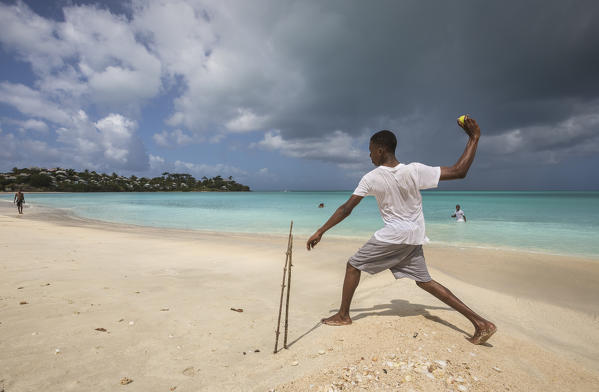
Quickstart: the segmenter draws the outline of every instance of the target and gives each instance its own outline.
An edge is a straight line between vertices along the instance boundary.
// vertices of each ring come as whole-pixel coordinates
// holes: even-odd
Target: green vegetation
[[[99,173],[87,170],[80,172],[70,169],[63,169],[59,168],[47,169],[34,167],[19,169],[15,167],[10,173],[0,173],[0,189],[4,191],[15,191],[19,189],[26,191],[84,192],[124,192],[189,191],[250,191],[250,187],[235,182],[231,176],[224,180],[220,175],[212,178],[203,177],[199,180],[188,174],[171,173],[165,172],[159,177],[150,178],[131,176],[127,178],[114,173],[110,174]]]

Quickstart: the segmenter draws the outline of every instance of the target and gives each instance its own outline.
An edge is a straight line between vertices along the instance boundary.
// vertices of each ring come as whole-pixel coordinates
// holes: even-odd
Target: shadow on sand
[[[315,325],[298,337],[294,340],[287,344],[287,348],[291,347],[294,344],[315,330],[323,324],[319,321],[315,324]],[[277,351],[278,352],[282,350],[282,348]]]
[[[421,315],[427,319],[450,328],[465,335],[465,338],[470,338],[472,335],[451,323],[437,316],[430,314],[429,310],[449,310],[456,311],[449,307],[430,306],[419,304],[414,304],[402,299],[395,299],[386,304],[376,305],[370,308],[356,308],[352,310],[353,313],[360,312],[352,317],[353,321],[370,316],[396,316],[405,317]],[[494,347],[487,342],[481,345],[483,346],[488,347]],[[337,308],[329,311],[332,312],[337,312]]]
[[[359,308],[353,309],[354,314],[360,312],[352,317],[352,320],[358,320],[370,316],[395,316],[406,317],[423,315],[427,319],[441,324],[461,333],[468,335],[468,333],[460,328],[436,316],[430,314],[429,310],[453,310],[448,307],[430,306],[419,304],[413,304],[406,300],[399,299],[395,299],[386,304],[376,305],[370,308]],[[338,310],[331,310],[331,312],[335,312]]]
[[[397,316],[401,317],[422,316],[429,320],[443,325],[463,334],[469,339],[472,335],[451,323],[437,316],[430,314],[429,310],[454,310],[449,307],[431,306],[410,303],[409,301],[400,299],[393,299],[390,303],[377,305],[369,308],[355,308],[351,310],[353,314],[352,319],[354,321],[371,316]],[[323,324],[319,321],[312,327],[287,345],[288,348],[315,330]],[[338,309],[331,309],[330,313],[336,313]],[[484,343],[483,346],[492,347],[489,343]]]

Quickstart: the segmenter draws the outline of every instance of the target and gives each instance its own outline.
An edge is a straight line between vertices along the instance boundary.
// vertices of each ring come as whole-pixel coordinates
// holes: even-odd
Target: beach
[[[464,340],[474,330],[466,319],[406,279],[395,281],[390,273],[363,275],[352,304],[352,326],[332,327],[319,324],[319,319],[338,310],[346,260],[368,239],[325,238],[311,253],[305,250],[306,235],[297,235],[294,242],[288,349],[273,354],[286,235],[257,235],[145,227],[94,221],[43,208],[27,209],[20,217],[11,203],[0,203],[0,269],[0,391],[126,390],[131,391],[277,391],[334,390],[497,391],[598,390],[599,382],[599,259],[504,250],[425,245],[425,254],[433,279],[443,283],[476,312],[493,321],[499,330],[486,345],[475,346]]]

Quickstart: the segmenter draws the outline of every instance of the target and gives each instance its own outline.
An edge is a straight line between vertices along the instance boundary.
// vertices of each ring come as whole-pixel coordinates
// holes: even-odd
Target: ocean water
[[[599,257],[599,192],[551,192],[441,191],[436,190],[422,192],[427,232],[431,242],[455,246],[515,249],[545,253]],[[231,232],[274,234],[284,235],[289,230],[289,222],[294,220],[294,234],[309,235],[324,223],[341,203],[352,194],[348,192],[266,192],[234,193],[84,193],[62,194],[26,194],[27,201],[34,208],[38,205],[64,209],[83,217],[107,221],[149,226]],[[349,217],[326,234],[332,236],[367,239],[383,225],[374,197],[366,197]],[[450,216],[458,203],[465,212],[468,223],[457,223]],[[12,196],[5,195],[1,197],[12,201]],[[317,208],[319,203],[324,203],[326,208]]]

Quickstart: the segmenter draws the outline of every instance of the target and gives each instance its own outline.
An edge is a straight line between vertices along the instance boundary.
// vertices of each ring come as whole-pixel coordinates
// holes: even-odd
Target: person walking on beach
[[[458,123],[469,137],[465,150],[456,163],[450,167],[433,167],[418,163],[402,164],[396,159],[395,152],[397,141],[395,136],[392,132],[385,130],[376,133],[371,137],[369,146],[371,162],[378,167],[364,175],[350,198],[336,210],[326,223],[307,240],[307,250],[313,248],[321,241],[323,234],[346,218],[365,196],[374,195],[385,225],[361,248],[347,262],[340,309],[335,315],[322,319],[322,323],[334,326],[346,325],[352,322],[349,314],[352,297],[359,283],[361,270],[373,274],[389,269],[397,279],[405,277],[415,280],[417,285],[462,314],[474,325],[475,330],[473,336],[467,340],[474,344],[484,344],[496,331],[496,325],[477,314],[456,297],[452,292],[431,278],[427,269],[422,247],[426,237],[420,190],[438,187],[439,180],[451,180],[465,177],[473,161],[480,136],[480,129],[474,119],[466,117],[463,124]]]
[[[456,222],[467,222],[465,214],[461,209],[460,204],[456,205],[456,209],[455,213],[451,215],[451,217],[456,218]]]
[[[23,203],[25,202],[25,198],[21,188],[15,195],[14,198],[13,203],[16,203],[18,210],[18,212],[19,214],[23,214]]]

